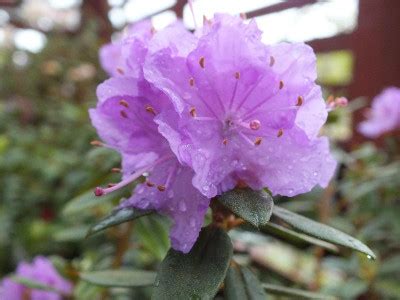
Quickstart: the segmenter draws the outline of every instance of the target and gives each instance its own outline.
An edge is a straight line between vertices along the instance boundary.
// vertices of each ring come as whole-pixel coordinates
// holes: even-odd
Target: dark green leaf
[[[347,247],[366,254],[371,258],[376,258],[375,254],[364,244],[358,240],[338,230],[324,224],[322,224],[297,214],[291,212],[281,207],[275,206],[273,210],[273,214],[287,223],[296,229],[300,231],[315,237],[319,239],[343,246]]]
[[[253,300],[263,300],[267,299],[267,296],[261,283],[255,275],[248,268],[242,267],[241,269],[243,278],[245,283],[248,299]]]
[[[270,234],[277,237],[296,244],[301,244],[306,243],[322,247],[336,253],[339,251],[338,247],[332,244],[322,240],[317,239],[313,237],[300,233],[294,231],[282,226],[270,222],[262,227],[262,231]]]
[[[228,235],[222,229],[210,226],[203,228],[197,241],[190,252],[186,254],[170,249],[161,265],[158,273],[152,298],[157,300],[168,299],[211,299],[217,292],[220,285],[224,279],[233,253],[232,244]]]
[[[146,271],[142,270],[106,270],[102,271],[98,271],[83,273],[79,274],[81,279],[90,283],[97,285],[109,287],[133,287],[148,286],[153,284],[155,280],[156,276],[155,272]]]
[[[244,300],[248,299],[245,286],[242,275],[241,273],[238,265],[231,265],[227,271],[227,275],[225,279],[225,284],[224,295],[227,300]]]
[[[281,296],[285,296],[290,297],[294,299],[305,299],[326,300],[333,300],[338,298],[335,298],[335,297],[318,293],[310,292],[297,289],[284,287],[270,284],[263,284],[262,286],[268,293]]]
[[[114,211],[99,222],[91,227],[86,235],[88,236],[92,235],[110,227],[118,225],[122,223],[130,221],[151,213],[153,212],[149,210],[142,210],[134,208],[126,208],[122,209],[118,209]]]
[[[267,192],[263,191],[255,191],[246,187],[245,189],[236,189],[225,193],[218,197],[218,201],[238,216],[242,218],[257,227],[266,224],[269,220],[271,216],[273,207],[273,199]]]

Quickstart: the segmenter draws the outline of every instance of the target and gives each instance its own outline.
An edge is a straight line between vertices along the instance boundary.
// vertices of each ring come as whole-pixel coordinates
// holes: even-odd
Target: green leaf
[[[90,236],[106,229],[110,227],[118,225],[122,223],[130,221],[149,214],[153,212],[149,210],[142,210],[134,208],[124,208],[122,209],[117,209],[97,223],[91,227],[87,233],[87,236]]]
[[[88,230],[88,226],[83,225],[81,226],[67,227],[58,231],[56,231],[53,235],[53,239],[58,242],[71,242],[83,240]]]
[[[142,270],[105,270],[103,271],[97,271],[82,273],[80,274],[80,278],[85,281],[96,285],[108,287],[124,287],[128,288],[145,286],[149,286],[153,284],[156,277],[156,273],[154,272]]]
[[[13,281],[21,284],[28,288],[37,290],[41,290],[45,291],[54,292],[60,294],[62,294],[62,292],[50,286],[44,284],[40,282],[23,277],[17,276],[15,275],[10,278]]]
[[[253,272],[251,272],[248,268],[242,267],[241,269],[246,288],[247,293],[248,295],[248,299],[253,300],[263,300],[267,299],[267,296],[260,282]]]
[[[273,208],[273,198],[266,192],[262,190],[260,191],[255,191],[249,188],[243,189],[237,189],[229,191],[225,193],[218,197],[218,201],[233,212],[233,213],[247,221],[253,225],[257,227],[264,225],[268,222],[271,216]]]
[[[233,253],[232,244],[228,235],[222,229],[214,227],[208,226],[201,231],[198,239],[190,252],[186,254],[170,249],[160,267],[157,277],[153,294],[151,299],[211,299],[217,292],[221,283],[224,279]]]
[[[121,199],[128,191],[127,187],[122,189],[118,190],[109,194],[99,197],[95,197],[93,190],[90,190],[76,197],[69,202],[67,204],[64,208],[62,212],[63,216],[68,216],[81,213],[86,211],[90,208],[94,207],[107,202],[111,202],[114,200]]]
[[[310,292],[297,289],[284,287],[270,284],[262,284],[263,287],[268,293],[281,296],[285,296],[290,297],[294,299],[305,299],[326,300],[333,300],[338,298],[335,298],[335,297],[318,293]]]
[[[338,230],[324,224],[322,224],[297,214],[291,212],[281,207],[275,206],[273,211],[273,215],[284,221],[296,229],[302,232],[310,235],[322,240],[346,247],[347,247],[366,254],[370,258],[376,259],[375,253],[364,244],[360,241]]]
[[[247,299],[247,295],[245,286],[242,275],[241,273],[238,265],[231,265],[228,270],[227,273],[225,280],[225,284],[224,295],[227,300],[245,300]]]
[[[335,253],[338,253],[339,251],[338,247],[333,244],[324,241],[301,233],[296,232],[280,225],[269,222],[262,227],[262,231],[267,233],[271,235],[296,244],[301,244],[306,243],[322,247]]]

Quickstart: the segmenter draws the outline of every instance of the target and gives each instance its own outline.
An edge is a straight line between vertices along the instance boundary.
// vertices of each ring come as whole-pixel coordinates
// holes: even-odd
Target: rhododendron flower
[[[130,76],[139,76],[141,73],[141,65],[143,64],[147,49],[147,44],[154,32],[152,25],[149,19],[127,27],[125,31],[121,33],[121,37],[117,41],[109,43],[101,47],[99,54],[102,68],[111,76],[118,76],[122,75],[126,72],[130,74]]]
[[[154,209],[163,214],[170,216],[174,222],[170,235],[172,245],[175,249],[185,252],[189,251],[198,237],[209,203],[209,199],[202,195],[191,183],[191,179],[194,175],[193,170],[180,164],[171,150],[167,141],[157,130],[157,125],[153,120],[160,111],[165,111],[170,104],[162,93],[154,89],[146,82],[130,77],[111,78],[99,86],[97,92],[99,101],[97,107],[90,110],[91,119],[101,138],[106,142],[108,146],[120,152],[122,156],[122,163],[123,179],[119,184],[105,189],[101,188],[96,188],[96,195],[100,196],[109,193],[134,181],[145,173],[149,173],[145,183],[137,185],[131,198],[122,203],[121,207],[134,207],[142,209]]]
[[[372,106],[371,110],[369,111],[369,115],[368,119],[360,124],[358,130],[364,135],[368,137],[373,138],[377,137],[382,134],[400,128],[400,88],[392,87],[387,88],[377,96],[373,99]]]
[[[210,198],[235,187],[240,181],[255,189],[269,188],[273,194],[292,196],[309,191],[318,184],[325,188],[333,174],[336,164],[329,151],[328,139],[317,136],[327,117],[327,109],[319,86],[315,84],[316,74],[316,58],[311,48],[302,43],[294,44],[283,43],[270,46],[261,43],[261,33],[253,20],[246,25],[241,18],[217,14],[214,20],[207,21],[204,28],[188,39],[197,41],[189,43],[188,55],[179,55],[180,40],[172,40],[167,46],[148,53],[145,61],[144,72],[145,78],[170,97],[180,118],[169,112],[162,112],[156,120],[161,132],[168,140],[172,149],[182,164],[189,165],[194,171],[193,185],[202,193]]]
[[[26,299],[37,300],[59,300],[64,299],[64,296],[70,295],[72,291],[72,286],[70,282],[62,278],[52,264],[47,258],[39,256],[35,258],[31,264],[24,262],[19,263],[16,271],[16,275],[21,278],[28,279],[52,288],[57,291],[48,291],[29,288],[21,284],[16,282],[11,278],[5,278],[2,282],[0,288],[0,299],[9,300],[22,300]]]

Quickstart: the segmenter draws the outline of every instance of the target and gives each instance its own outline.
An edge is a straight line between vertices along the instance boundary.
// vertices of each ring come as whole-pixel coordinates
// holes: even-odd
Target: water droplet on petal
[[[180,201],[178,205],[178,207],[181,212],[185,212],[187,209],[186,203],[184,201]]]
[[[372,256],[368,255],[367,254],[367,258],[370,260],[372,260]]]

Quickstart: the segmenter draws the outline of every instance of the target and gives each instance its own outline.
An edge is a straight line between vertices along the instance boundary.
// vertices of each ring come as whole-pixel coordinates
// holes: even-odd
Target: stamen
[[[240,79],[240,72],[235,72],[235,77],[236,79]]]
[[[297,103],[296,106],[298,106],[298,107],[302,105],[304,101],[304,98],[301,96],[300,95],[297,99]]]
[[[254,130],[258,130],[260,128],[261,124],[259,120],[252,120],[249,125],[250,127],[250,129]]]
[[[199,60],[199,65],[202,66],[200,67],[204,69],[205,67],[205,58],[203,57],[202,56]]]
[[[212,25],[212,21],[208,19],[204,14],[203,16],[203,25]]]
[[[261,137],[257,137],[255,140],[254,145],[259,146],[261,144],[262,140],[262,138]]]
[[[282,136],[284,132],[283,129],[279,129],[277,136],[278,138]]]
[[[165,191],[166,187],[163,185],[158,185],[157,188],[160,192]]]
[[[120,111],[120,115],[124,118],[128,118],[128,116],[126,112],[124,111]]]
[[[146,181],[146,185],[150,187],[154,187],[155,185],[155,184],[149,181]]]
[[[156,115],[155,111],[153,107],[149,105],[148,104],[145,108],[147,112],[152,113],[150,114]]]
[[[240,17],[242,20],[246,20],[247,18],[247,17],[246,13],[242,13],[244,12],[240,13]]]
[[[281,80],[279,83],[279,89],[282,89],[284,86],[284,82]]]
[[[119,102],[119,104],[127,108],[129,108],[129,105],[127,101],[123,99],[122,98]]]
[[[116,69],[119,74],[124,75],[125,73],[123,69],[118,67]]]
[[[94,193],[97,196],[107,195],[108,194],[121,188],[122,188],[127,185],[134,181],[141,176],[144,172],[148,171],[155,166],[160,163],[170,158],[169,156],[165,156],[146,166],[138,170],[120,182],[119,183],[107,188],[97,187],[95,188]]]
[[[121,171],[121,169],[119,168],[113,168],[112,167],[111,172],[116,173],[120,173]]]
[[[275,58],[272,56],[270,56],[270,61],[269,66],[272,67],[275,63]]]
[[[228,139],[226,138],[224,138],[222,143],[226,146],[228,142]]]
[[[197,115],[195,107],[191,107],[190,111],[189,112],[192,117],[195,118]]]
[[[254,142],[242,132],[240,131],[239,130],[239,135],[246,141],[251,145],[253,146],[254,144]]]
[[[194,86],[194,78],[190,78],[189,80],[189,84],[190,86]]]
[[[106,145],[105,144],[97,140],[94,140],[89,143],[93,146],[101,147]]]
[[[107,185],[109,188],[115,186],[117,184],[113,183],[110,183]]]

